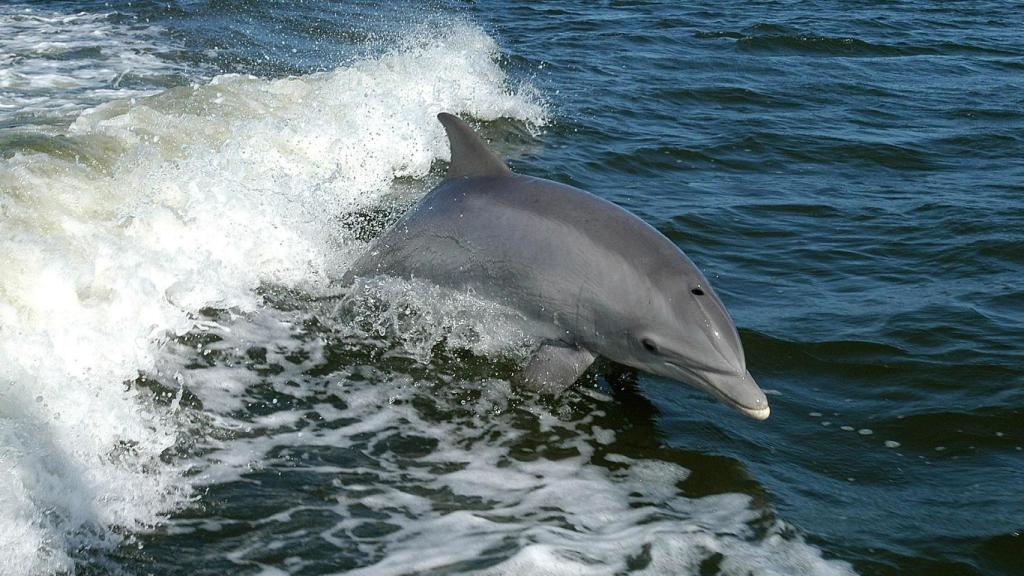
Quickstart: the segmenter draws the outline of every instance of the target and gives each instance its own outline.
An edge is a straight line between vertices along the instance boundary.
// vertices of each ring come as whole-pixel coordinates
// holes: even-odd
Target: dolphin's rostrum
[[[355,278],[381,275],[422,279],[457,290],[468,289],[515,309],[529,319],[540,344],[519,379],[523,382],[553,392],[569,387],[598,355],[641,370],[677,380],[705,390],[752,418],[765,420],[770,412],[766,398],[747,370],[742,346],[731,319],[705,277],[676,245],[633,214],[585,191],[551,181],[513,173],[460,118],[443,112],[438,118],[446,130],[452,150],[447,177],[373,244],[345,275],[346,284]]]

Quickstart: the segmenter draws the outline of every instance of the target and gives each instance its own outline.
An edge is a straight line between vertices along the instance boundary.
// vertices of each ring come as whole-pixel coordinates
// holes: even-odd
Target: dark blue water
[[[869,573],[1009,573],[1023,569],[1024,545],[1020,539],[1024,482],[1021,319],[1024,308],[1024,67],[1020,4],[847,3],[732,3],[688,9],[669,3],[617,3],[601,8],[555,2],[481,11],[492,19],[510,53],[534,67],[547,64],[540,76],[560,115],[547,154],[522,162],[522,170],[569,182],[599,193],[653,221],[708,271],[740,326],[750,360],[765,387],[777,389],[771,421],[765,427],[697,411],[690,401],[653,393],[666,443],[730,455],[747,465],[783,514]],[[842,425],[873,430],[867,437],[838,429]],[[901,443],[899,449],[881,449],[883,439]]]
[[[172,448],[156,451],[163,466],[182,466],[171,478],[199,477],[187,502],[155,508],[154,520],[98,522],[100,534],[117,534],[112,547],[70,536],[69,562],[81,573],[423,573],[534,573],[547,565],[553,573],[821,573],[848,568],[863,574],[1024,574],[1024,11],[1020,2],[723,2],[695,7],[672,2],[433,2],[428,4],[196,1],[108,6],[100,2],[30,3],[31,10],[96,13],[125,30],[148,31],[144,46],[132,49],[168,66],[131,67],[118,88],[158,94],[153,110],[185,110],[163,128],[185,119],[220,161],[214,170],[241,189],[333,190],[339,176],[326,168],[295,179],[245,172],[249,156],[229,152],[268,132],[239,128],[288,106],[351,109],[375,119],[398,107],[457,105],[516,170],[581,187],[637,213],[684,249],[712,281],[740,329],[750,370],[769,395],[773,415],[766,423],[746,420],[695,390],[608,363],[597,363],[581,385],[587,392],[556,400],[513,395],[474,410],[515,368],[507,357],[457,345],[458,320],[415,361],[382,353],[424,326],[398,322],[398,336],[339,329],[304,282],[270,275],[255,279],[258,305],[211,298],[187,310],[191,318],[230,327],[238,315],[257,319],[243,329],[179,331],[127,387],[184,406]],[[572,477],[616,478],[624,465],[609,453],[689,472],[666,483],[692,502],[739,494],[750,504],[722,504],[743,528],[689,511],[692,531],[678,529],[679,501],[645,493],[628,506],[653,511],[649,519],[597,530],[579,509],[554,498],[536,509],[514,494],[516,483],[472,496],[430,479],[473,464],[449,456],[461,448],[494,465],[494,477],[532,462],[585,461]],[[336,89],[266,100],[270,82],[366,65],[421,31],[437,37],[462,25],[494,39],[507,93],[520,97],[507,110],[428,86],[404,82],[386,99]],[[69,89],[44,92],[31,111],[0,118],[0,158],[97,156],[97,173],[142,190],[190,169],[189,137],[130,179],[147,155],[114,151],[94,132],[67,129],[81,109],[131,95],[87,91],[68,108],[46,107],[47,99],[69,98]],[[382,197],[332,216],[330,225],[365,241],[438,181],[444,163],[435,160],[432,171],[390,172]],[[176,90],[225,74],[252,75],[228,100],[248,110],[223,121],[206,96],[177,96]],[[274,124],[285,140],[301,143],[356,129],[325,112],[320,125]],[[362,494],[393,498],[396,491],[427,500],[443,523],[419,525],[418,503],[375,509]],[[226,408],[203,393],[216,372],[250,387]],[[479,540],[478,517],[524,526],[499,543]],[[353,146],[354,167],[400,152],[363,139]],[[404,387],[377,406],[352,399],[400,379]],[[349,428],[393,406],[408,408],[380,427]],[[326,252],[351,250],[352,240],[328,235],[310,240]],[[221,464],[252,446],[247,470],[217,473]],[[164,354],[181,359],[185,379],[158,370]],[[707,536],[699,542],[659,540],[662,530]],[[431,562],[429,550],[466,549],[466,556]],[[284,153],[271,161],[299,165],[314,157]],[[580,539],[550,540],[548,526],[558,526]],[[553,465],[529,470],[545,482],[559,475]],[[544,108],[543,123],[524,107],[527,100]],[[62,169],[39,160],[41,179]],[[449,42],[452,62],[470,48]],[[548,429],[548,411],[566,422]],[[547,558],[533,544],[563,551]],[[0,211],[12,223],[22,210]],[[59,58],[97,58],[89,51]],[[638,487],[658,484],[641,474]],[[623,551],[604,551],[613,539]]]

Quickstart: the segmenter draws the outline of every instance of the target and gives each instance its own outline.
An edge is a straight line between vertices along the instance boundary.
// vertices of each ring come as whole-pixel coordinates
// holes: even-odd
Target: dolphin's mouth
[[[757,420],[765,420],[770,416],[770,410],[766,397],[747,370],[740,374],[728,372],[691,368],[671,362],[665,362],[685,375],[681,380],[704,390],[716,397],[739,412]]]

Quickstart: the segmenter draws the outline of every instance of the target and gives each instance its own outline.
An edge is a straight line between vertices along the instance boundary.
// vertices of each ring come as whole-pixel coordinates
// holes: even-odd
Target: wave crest
[[[217,77],[208,83],[174,88],[150,97],[110,102],[82,113],[62,137],[94,152],[90,159],[38,143],[11,152],[0,164],[0,252],[5,272],[0,282],[0,499],[1,548],[8,552],[0,563],[0,573],[33,573],[70,570],[75,548],[118,542],[116,526],[131,530],[151,525],[190,497],[180,470],[160,460],[177,442],[176,404],[153,403],[144,391],[122,384],[154,366],[161,341],[169,334],[182,334],[194,326],[193,312],[207,306],[251,310],[261,305],[254,288],[267,283],[292,287],[324,285],[363,244],[348,237],[339,222],[346,213],[387,195],[395,178],[427,176],[433,162],[448,155],[443,132],[434,117],[441,109],[485,120],[508,116],[532,124],[544,123],[545,106],[528,86],[512,88],[498,63],[498,45],[479,28],[461,23],[441,33],[423,31],[410,35],[398,49],[330,72],[275,80],[235,75]]]

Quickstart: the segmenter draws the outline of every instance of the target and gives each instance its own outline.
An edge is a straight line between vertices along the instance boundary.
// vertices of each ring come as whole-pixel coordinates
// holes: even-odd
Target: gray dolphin
[[[762,421],[771,414],[766,397],[746,369],[743,349],[734,324],[705,277],[676,245],[636,216],[583,190],[551,181],[513,173],[460,118],[446,113],[437,115],[450,140],[451,160],[446,178],[386,232],[352,266],[341,282],[348,285],[355,277],[387,276],[422,279],[451,289],[469,290],[515,309],[529,319],[540,344],[519,379],[526,384],[553,392],[568,388],[599,355],[643,371],[681,381],[711,393],[744,414]]]

